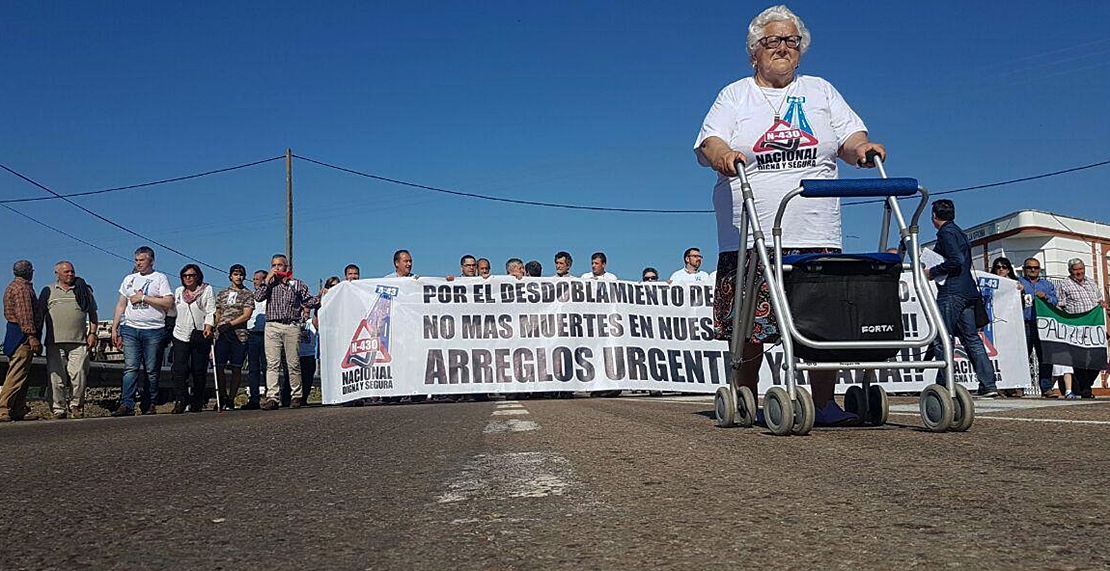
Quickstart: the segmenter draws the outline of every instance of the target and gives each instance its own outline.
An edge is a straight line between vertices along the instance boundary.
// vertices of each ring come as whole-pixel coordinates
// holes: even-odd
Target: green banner
[[[1048,304],[1039,298],[1035,298],[1035,308],[1037,319],[1038,335],[1042,344],[1044,362],[1059,365],[1069,365],[1075,368],[1102,370],[1107,366],[1106,314],[1102,307],[1098,306],[1083,314],[1070,314]]]

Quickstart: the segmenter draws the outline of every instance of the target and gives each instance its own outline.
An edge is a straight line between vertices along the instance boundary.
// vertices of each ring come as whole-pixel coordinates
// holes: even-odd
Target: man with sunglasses
[[[642,282],[657,282],[659,279],[659,275],[657,270],[653,267],[645,267],[642,272]]]
[[[1042,267],[1040,262],[1032,256],[1024,261],[1022,274],[1018,279],[1022,287],[1023,316],[1025,325],[1025,333],[1028,347],[1036,356],[1038,363],[1038,383],[1044,398],[1057,398],[1058,396],[1052,389],[1052,364],[1044,362],[1042,346],[1038,333],[1036,317],[1034,306],[1034,298],[1039,298],[1053,306],[1057,305],[1058,299],[1054,284],[1050,280],[1042,279],[1041,271]]]

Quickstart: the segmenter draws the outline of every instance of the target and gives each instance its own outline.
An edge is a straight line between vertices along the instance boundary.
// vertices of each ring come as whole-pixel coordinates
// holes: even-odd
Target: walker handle
[[[743,185],[748,183],[745,168],[746,164],[744,162],[742,158],[737,158],[734,162],[734,167],[737,172],[737,175]]]
[[[881,164],[881,157],[878,151],[871,149],[866,152],[864,160],[857,161],[857,166],[864,168],[870,168],[875,167],[877,162]]]

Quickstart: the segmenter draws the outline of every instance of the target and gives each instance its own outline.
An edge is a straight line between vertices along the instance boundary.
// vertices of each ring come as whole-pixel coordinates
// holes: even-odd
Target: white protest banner
[[[652,390],[710,393],[726,382],[730,364],[727,342],[712,340],[713,289],[710,285],[591,281],[574,279],[493,277],[488,280],[461,278],[451,282],[434,278],[394,278],[344,282],[329,291],[320,313],[321,372],[324,403],[331,404],[364,397],[436,394],[545,392],[553,391]],[[985,333],[989,354],[1001,374],[999,387],[1019,387],[1029,383],[1019,295],[1002,289],[992,298],[996,321]],[[879,380],[890,391],[918,391],[935,378],[935,371],[881,371]],[[782,351],[770,350],[761,374],[761,391],[781,382]],[[906,293],[902,299],[907,335],[918,336],[924,322],[919,303]],[[957,380],[974,383],[968,363],[957,354]],[[862,378],[860,372],[843,372],[838,392]],[[904,351],[901,360],[921,353]]]
[[[488,280],[465,278],[449,282],[435,278],[365,280],[340,284],[326,295],[320,317],[324,403],[332,403],[368,396],[459,393],[493,393],[630,389],[710,392],[726,381],[727,343],[712,340],[712,287],[707,285],[677,285],[567,279],[493,277]]]

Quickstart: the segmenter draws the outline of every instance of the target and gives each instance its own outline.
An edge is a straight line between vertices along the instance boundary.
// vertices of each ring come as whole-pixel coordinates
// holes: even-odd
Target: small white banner
[[[332,404],[365,397],[437,394],[623,390],[653,390],[710,393],[726,382],[730,364],[727,342],[712,339],[712,285],[653,283],[497,276],[489,279],[388,278],[342,283],[330,290],[319,313],[323,403]],[[1024,387],[1029,381],[1019,291],[984,273],[980,281],[992,294],[994,323],[982,334],[1003,388]],[[936,376],[935,371],[902,370],[880,370],[879,380],[888,391],[919,391]],[[908,337],[919,336],[925,322],[919,305],[903,281],[903,319]],[[770,350],[761,373],[761,390],[782,382],[782,351]],[[975,380],[969,364],[957,351],[957,379],[974,388]],[[841,372],[839,393],[863,379],[861,371]],[[921,352],[904,351],[898,359],[910,359]]]

